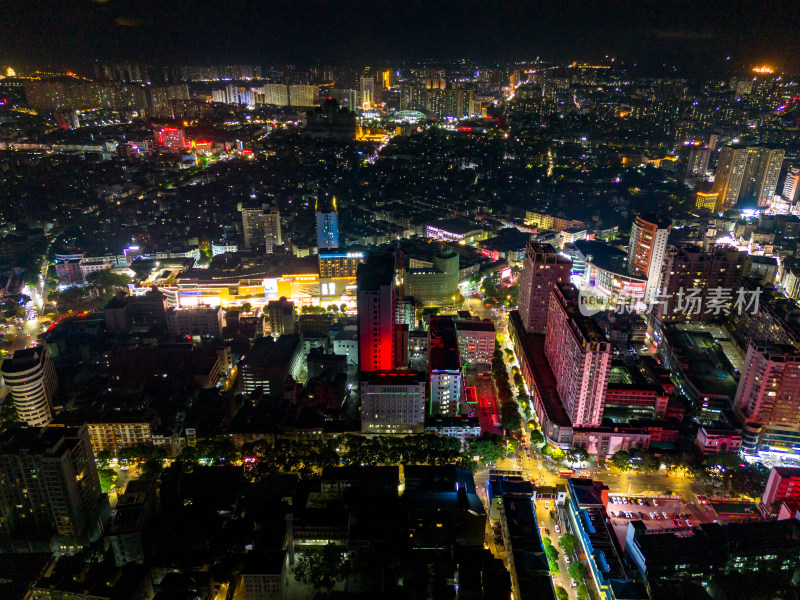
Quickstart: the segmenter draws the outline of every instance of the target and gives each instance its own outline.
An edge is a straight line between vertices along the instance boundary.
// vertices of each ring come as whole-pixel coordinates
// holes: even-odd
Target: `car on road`
[[[668,519],[669,518],[667,513],[663,511],[661,512],[663,513],[661,513],[664,519]]]
[[[657,499],[653,499],[653,502],[654,506],[659,506]]]
[[[545,501],[545,509],[549,509],[550,508],[549,501]]]
[[[576,580],[572,579],[571,580],[571,587],[577,587],[578,584]]]
[[[564,557],[566,564],[570,564],[571,562],[570,556],[565,554],[565,557]]]
[[[559,524],[555,524],[555,529],[556,533],[560,534],[561,533],[561,529]]]

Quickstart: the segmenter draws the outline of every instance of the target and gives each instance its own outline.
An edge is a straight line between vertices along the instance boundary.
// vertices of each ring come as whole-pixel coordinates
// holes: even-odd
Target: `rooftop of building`
[[[658,229],[666,229],[671,227],[672,221],[668,218],[661,215],[656,214],[652,213],[637,215],[636,219],[644,221],[649,224],[655,225]]]
[[[493,321],[487,319],[482,321],[474,320],[458,320],[454,321],[455,325],[457,331],[471,331],[488,332],[495,333],[495,325]]]
[[[371,254],[367,257],[366,261],[358,266],[357,273],[357,285],[358,291],[377,291],[380,287],[391,285],[394,277],[395,265],[395,259],[392,253],[385,253],[383,254]]]
[[[532,372],[534,385],[550,421],[560,427],[571,427],[571,422],[558,393],[556,379],[544,353],[545,341],[545,334],[532,334],[526,332],[517,311],[511,311],[510,316],[510,324],[515,330],[515,334],[520,338],[525,358]]]
[[[242,576],[253,575],[281,575],[285,563],[286,555],[286,550],[267,550],[269,551],[249,552],[246,557],[242,571]]]
[[[417,385],[427,383],[427,377],[424,373],[413,371],[400,370],[396,371],[384,371],[366,372],[362,374],[362,385]]]
[[[280,370],[287,368],[301,344],[302,338],[299,334],[283,334],[277,340],[270,342],[271,338],[257,338],[253,346],[242,359],[243,365],[250,368],[259,368],[266,367]]]
[[[46,352],[45,348],[40,346],[29,348],[16,350],[11,358],[5,359],[2,363],[2,373],[11,374],[29,370],[39,364],[42,358],[42,354]]]
[[[459,235],[466,235],[481,230],[480,226],[474,223],[461,219],[453,218],[455,219],[442,219],[434,221],[428,224],[428,226],[451,233]]]
[[[321,479],[323,481],[360,480],[376,480],[381,479],[387,481],[399,481],[399,467],[395,466],[343,466],[339,467],[324,467],[322,472]]]
[[[32,427],[14,428],[9,429],[0,435],[0,454],[26,454],[37,455],[44,454],[53,455],[72,449],[78,442],[81,428],[75,427],[63,427],[57,426],[37,428]]]
[[[458,371],[461,367],[461,361],[456,330],[452,319],[447,317],[431,317],[429,331],[430,336],[429,359],[429,370]]]
[[[603,331],[591,317],[581,314],[579,307],[579,292],[572,284],[566,283],[556,283],[553,292],[559,300],[564,300],[561,304],[571,321],[578,329],[584,340],[588,342],[599,342],[604,343],[608,341]],[[561,298],[558,297],[560,292]]]
[[[776,472],[781,478],[800,478],[800,467],[793,467],[775,466],[777,467],[772,467],[772,471]]]

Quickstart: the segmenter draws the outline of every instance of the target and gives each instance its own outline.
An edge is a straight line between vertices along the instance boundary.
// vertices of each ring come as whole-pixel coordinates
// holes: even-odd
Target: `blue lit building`
[[[328,202],[317,200],[315,207],[316,219],[317,245],[320,250],[325,249],[335,249],[339,247],[338,221],[338,216],[336,202],[336,198],[334,197]]]

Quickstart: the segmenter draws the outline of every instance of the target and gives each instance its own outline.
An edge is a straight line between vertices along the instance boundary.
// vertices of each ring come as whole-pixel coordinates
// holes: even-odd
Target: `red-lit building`
[[[551,244],[529,242],[526,251],[522,272],[520,276],[520,287],[518,305],[519,314],[526,332],[543,333],[547,324],[548,311],[550,300],[550,291],[555,283],[568,283],[570,276],[572,265],[571,261],[557,253]]]
[[[778,509],[783,502],[800,502],[800,468],[778,467],[772,467],[761,502],[763,508],[770,513],[777,513]]]
[[[362,372],[389,371],[395,368],[394,309],[395,288],[394,283],[394,256],[388,253],[370,255],[364,263],[357,266],[357,295],[359,354],[359,367]]]
[[[186,142],[183,129],[174,127],[162,127],[156,131],[156,147],[172,150],[183,150],[186,146]]]

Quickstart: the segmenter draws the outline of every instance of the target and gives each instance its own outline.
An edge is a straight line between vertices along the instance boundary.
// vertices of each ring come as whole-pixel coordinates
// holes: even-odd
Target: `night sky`
[[[504,1],[440,0],[387,2],[380,0],[293,0],[250,2],[231,0],[3,0],[0,6],[0,63],[50,64],[79,67],[94,59],[189,63],[249,62],[263,64],[349,60],[360,62],[431,59],[520,60],[538,57],[550,60],[593,60],[608,55],[649,64],[678,63],[688,70],[700,70],[725,64],[726,57],[748,64],[769,62],[786,71],[800,68],[800,9],[797,1],[741,0],[680,2],[676,0],[644,1],[510,0]]]

